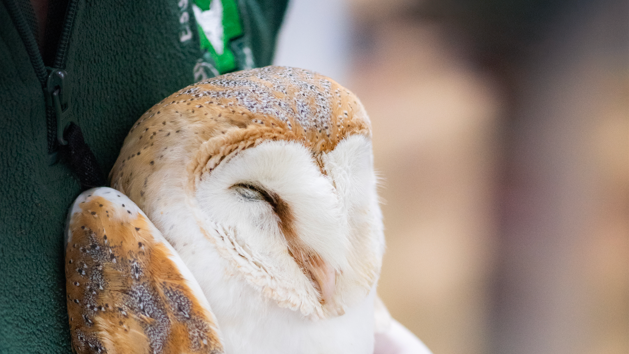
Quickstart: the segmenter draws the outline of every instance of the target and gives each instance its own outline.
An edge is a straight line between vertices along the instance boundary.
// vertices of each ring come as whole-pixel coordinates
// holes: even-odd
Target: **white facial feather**
[[[227,353],[369,353],[373,351],[374,299],[384,248],[383,232],[372,159],[369,121],[360,102],[353,94],[327,78],[305,70],[269,67],[227,75],[189,87],[171,96],[145,114],[132,129],[112,174],[112,184],[135,200],[177,251],[200,285],[214,312],[224,338]]]
[[[349,137],[343,141],[332,151],[322,157],[327,175],[334,183],[337,196],[340,203],[342,215],[346,215],[349,231],[348,239],[351,245],[350,252],[346,257],[349,263],[348,271],[356,273],[354,276],[357,282],[364,287],[370,285],[363,283],[364,279],[377,278],[384,249],[384,237],[381,211],[378,203],[377,186],[377,180],[374,172],[371,142],[367,137],[357,135]],[[360,298],[362,294],[355,291],[338,289],[340,292],[346,295],[346,301],[351,302],[356,301],[350,296],[356,296]],[[373,258],[377,260],[378,267],[362,260]]]
[[[304,274],[288,251],[287,241],[280,228],[280,220],[270,204],[263,200],[248,200],[231,187],[240,184],[250,184],[275,194],[290,207],[294,216],[295,232],[303,243],[319,254],[335,271],[342,272],[348,268],[347,258],[349,239],[347,220],[342,213],[336,193],[329,179],[322,175],[308,150],[301,143],[281,142],[268,142],[247,150],[215,169],[209,177],[202,180],[196,194],[199,205],[206,219],[224,227],[247,255],[251,266],[266,265],[265,270],[269,275],[273,275],[274,287],[271,297],[283,303],[300,309],[305,316],[320,315],[319,295],[308,276]]]

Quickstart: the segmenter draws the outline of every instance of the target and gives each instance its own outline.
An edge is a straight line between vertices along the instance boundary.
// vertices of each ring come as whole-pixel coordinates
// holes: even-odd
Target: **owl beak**
[[[323,305],[332,303],[333,298],[336,286],[335,280],[336,276],[336,271],[325,262],[320,260],[319,262],[314,262],[310,264],[309,270],[314,280],[318,286],[321,295],[321,299],[320,301]]]

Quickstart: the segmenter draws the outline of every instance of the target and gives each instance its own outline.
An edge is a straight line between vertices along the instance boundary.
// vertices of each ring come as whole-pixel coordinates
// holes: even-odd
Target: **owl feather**
[[[144,114],[130,130],[110,175],[111,187],[87,191],[78,198],[69,215],[66,274],[73,346],[77,352],[140,353],[185,353],[202,352],[255,353],[373,353],[374,331],[386,325],[387,311],[380,303],[374,316],[375,289],[384,251],[384,239],[371,152],[371,125],[362,104],[354,94],[327,77],[301,68],[269,67],[224,75],[189,86],[164,99]]]

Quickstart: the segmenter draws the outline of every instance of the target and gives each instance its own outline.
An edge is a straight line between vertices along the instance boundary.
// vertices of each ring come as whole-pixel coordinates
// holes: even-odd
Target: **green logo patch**
[[[221,74],[237,69],[237,64],[236,57],[230,46],[231,41],[243,35],[243,31],[238,7],[235,0],[194,0],[192,7],[197,24],[200,41],[201,50],[204,51],[204,61],[215,64],[217,71]]]

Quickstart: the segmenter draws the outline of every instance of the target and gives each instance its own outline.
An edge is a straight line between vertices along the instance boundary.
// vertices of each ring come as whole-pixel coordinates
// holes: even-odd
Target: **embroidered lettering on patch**
[[[179,36],[180,42],[184,43],[192,39],[192,32],[190,26],[190,16],[187,10],[188,8],[188,0],[181,0],[178,2],[178,6],[180,14],[179,20],[180,26],[180,31]]]

